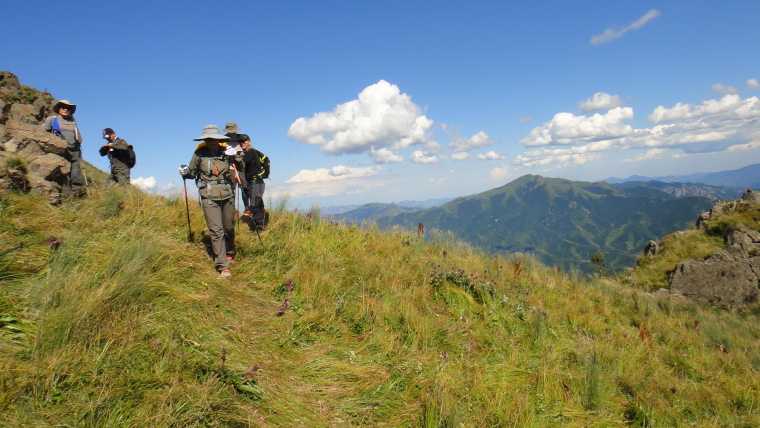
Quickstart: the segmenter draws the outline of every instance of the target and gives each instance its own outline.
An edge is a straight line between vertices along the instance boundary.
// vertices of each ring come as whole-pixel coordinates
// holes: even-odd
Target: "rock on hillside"
[[[66,184],[69,171],[69,162],[66,156],[66,142],[59,138],[40,129],[42,122],[51,113],[54,100],[51,94],[39,91],[21,84],[16,76],[9,72],[0,72],[0,190],[33,191],[39,192],[47,196],[51,203],[57,203]]]
[[[697,220],[697,230],[674,234],[653,245],[649,246],[637,269],[646,270],[657,264],[657,257],[669,258],[678,252],[677,247],[686,248],[686,254],[692,252],[691,256],[677,260],[674,269],[667,271],[667,284],[670,292],[688,297],[694,300],[729,309],[741,308],[758,303],[760,295],[760,201],[756,193],[749,190],[739,200],[716,203],[710,211],[701,214]],[[700,246],[699,242],[707,242],[722,239],[722,245],[718,244],[701,253],[697,250]],[[660,254],[653,254],[650,247],[661,248]]]

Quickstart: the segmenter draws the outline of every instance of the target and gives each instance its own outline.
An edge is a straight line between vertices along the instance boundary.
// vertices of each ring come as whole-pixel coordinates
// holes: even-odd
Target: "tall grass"
[[[756,314],[733,314],[676,302],[667,302],[607,279],[585,280],[549,269],[526,257],[493,258],[447,238],[424,243],[411,234],[332,224],[275,208],[262,243],[245,229],[239,232],[240,261],[233,265],[233,280],[220,282],[200,243],[187,243],[183,202],[148,196],[135,190],[100,188],[88,198],[53,209],[31,195],[3,195],[0,204],[0,232],[5,247],[25,243],[3,267],[6,276],[0,279],[0,320],[11,316],[25,336],[12,338],[0,323],[0,426],[346,426],[757,426],[760,422],[760,327]],[[203,229],[202,214],[192,206],[193,230]],[[64,243],[55,251],[47,243],[51,234]]]

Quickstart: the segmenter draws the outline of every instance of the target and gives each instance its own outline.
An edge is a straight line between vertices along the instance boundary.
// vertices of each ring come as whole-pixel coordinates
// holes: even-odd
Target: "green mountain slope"
[[[89,198],[54,208],[35,195],[0,194],[0,426],[9,426],[519,426],[757,426],[760,422],[760,325],[757,314],[728,313],[663,299],[607,280],[580,280],[543,267],[530,259],[493,257],[452,242],[425,243],[405,233],[388,233],[329,223],[275,209],[262,246],[249,232],[240,232],[240,261],[234,265],[232,281],[218,280],[200,242],[185,243],[184,203],[138,193],[95,188]],[[589,204],[605,191],[591,185],[578,191]],[[201,212],[193,205],[192,220],[196,232],[202,228]],[[515,198],[530,201],[531,195],[515,191]]]
[[[710,199],[703,197],[676,197],[657,189],[642,185],[619,188],[603,183],[576,182],[563,179],[526,175],[502,187],[479,194],[455,200],[440,207],[376,219],[380,226],[400,225],[411,228],[422,222],[426,227],[451,231],[457,237],[481,248],[496,252],[522,252],[534,254],[544,263],[569,268],[591,269],[589,261],[591,255],[598,251],[603,252],[610,267],[615,268],[631,265],[646,242],[691,223],[698,213],[710,207]]]

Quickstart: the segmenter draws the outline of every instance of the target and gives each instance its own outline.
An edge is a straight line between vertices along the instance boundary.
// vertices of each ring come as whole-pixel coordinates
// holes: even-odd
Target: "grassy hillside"
[[[94,189],[90,198],[52,208],[33,195],[2,194],[0,203],[0,426],[420,426],[431,427],[480,426],[758,426],[760,422],[760,325],[757,314],[735,314],[662,300],[607,280],[581,281],[526,259],[495,258],[451,242],[420,243],[410,235],[336,225],[276,209],[262,246],[247,230],[240,233],[240,254],[232,281],[219,281],[200,243],[185,243],[184,203],[145,195],[135,190],[125,193]],[[197,204],[193,204],[193,227],[200,231],[203,222]]]
[[[440,207],[377,219],[380,226],[401,225],[412,229],[422,222],[428,227],[450,231],[459,238],[488,251],[505,253],[521,252],[533,254],[544,263],[569,269],[574,268],[589,272],[593,269],[590,259],[595,252],[603,252],[609,268],[618,269],[632,265],[647,241],[691,224],[698,214],[712,205],[710,199],[702,197],[676,197],[643,184],[624,188],[617,188],[604,183],[579,182],[555,178],[527,175],[499,188],[475,195],[457,199]]]

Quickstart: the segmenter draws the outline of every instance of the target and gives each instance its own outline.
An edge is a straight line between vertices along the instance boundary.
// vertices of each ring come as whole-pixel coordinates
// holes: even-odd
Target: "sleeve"
[[[200,162],[200,157],[195,153],[194,153],[188,165],[188,168],[190,172],[190,176],[186,178],[197,178],[199,174]]]
[[[129,146],[126,141],[126,140],[122,139],[118,139],[112,144],[112,148],[115,150],[122,151],[127,151],[129,150]]]
[[[47,117],[42,126],[42,130],[46,132],[51,132],[52,130],[52,124],[54,117],[55,116],[51,116]]]
[[[109,150],[108,150],[109,148],[105,145],[100,147],[99,152],[100,156],[105,156],[108,154]]]

